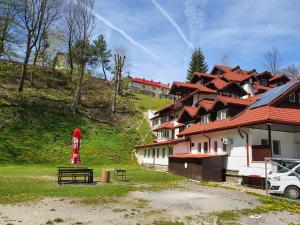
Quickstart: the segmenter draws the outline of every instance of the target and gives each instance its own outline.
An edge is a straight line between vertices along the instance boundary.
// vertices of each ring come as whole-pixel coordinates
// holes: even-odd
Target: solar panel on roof
[[[264,106],[270,103],[274,100],[292,87],[297,83],[299,82],[298,80],[296,81],[290,82],[284,85],[277,87],[271,89],[262,94],[261,98],[260,98],[254,103],[250,106],[250,109],[259,107]]]

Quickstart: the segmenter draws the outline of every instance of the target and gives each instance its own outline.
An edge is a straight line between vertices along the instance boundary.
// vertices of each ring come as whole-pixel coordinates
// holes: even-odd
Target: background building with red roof
[[[129,85],[132,90],[136,92],[148,95],[152,97],[164,99],[171,99],[172,97],[169,93],[170,88],[169,84],[163,84],[163,83],[151,80],[149,80],[142,78],[132,77]]]

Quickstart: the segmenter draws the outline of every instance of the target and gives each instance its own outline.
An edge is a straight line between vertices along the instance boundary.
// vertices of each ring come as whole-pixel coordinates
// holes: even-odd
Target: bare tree
[[[277,48],[273,48],[271,49],[265,53],[264,58],[265,56],[266,63],[265,67],[273,74],[277,74],[279,73],[280,65],[279,52]]]
[[[41,56],[42,60],[42,66],[45,67],[45,58],[46,50],[49,46],[48,38],[50,31],[51,27],[54,23],[55,21],[59,19],[62,11],[61,8],[62,3],[63,5],[63,0],[47,0],[46,8],[42,22],[42,26],[40,27],[41,31],[36,44],[34,47],[35,51],[34,50],[33,65],[35,67],[37,63],[38,57]],[[30,81],[32,85],[33,83],[33,77],[34,71],[32,71],[31,74]]]
[[[220,65],[227,66],[229,66],[229,59],[227,55],[226,54],[222,54],[221,58],[220,59]]]
[[[27,69],[29,60],[33,49],[36,45],[41,36],[43,29],[42,29],[45,24],[45,20],[52,24],[53,20],[48,20],[48,18],[54,11],[59,9],[59,7],[53,7],[60,4],[61,0],[19,0],[19,4],[20,8],[19,12],[20,24],[24,28],[26,35],[26,49],[23,64],[22,72],[19,87],[19,92],[23,91],[25,80],[27,73]]]
[[[281,73],[285,74],[291,79],[298,79],[300,75],[300,70],[299,66],[297,66],[293,64],[290,65],[285,68],[281,70]]]
[[[70,74],[72,77],[74,69],[73,50],[73,46],[75,42],[76,38],[76,33],[77,29],[76,22],[76,9],[77,7],[75,2],[71,1],[65,6],[65,14],[64,21],[66,29],[65,32],[66,32],[66,36],[68,47],[68,53],[70,69]]]
[[[119,96],[120,89],[120,85],[122,74],[123,69],[126,56],[124,55],[118,54],[114,54],[115,71],[114,72],[114,93],[112,101],[112,113],[115,113],[116,111],[116,100],[118,94]]]
[[[15,43],[16,40],[13,34],[13,31],[16,26],[16,22],[17,8],[16,0],[1,0],[0,3],[0,57],[5,54],[7,53],[10,44]]]
[[[75,34],[75,38],[77,45],[75,49],[77,50],[72,52],[75,52],[78,66],[79,66],[79,77],[74,97],[73,103],[71,107],[73,114],[75,114],[77,110],[79,102],[80,102],[82,83],[86,66],[89,61],[89,59],[92,49],[89,43],[93,31],[95,26],[95,17],[92,11],[94,6],[94,0],[75,0],[75,6],[76,18],[75,23],[78,30]]]

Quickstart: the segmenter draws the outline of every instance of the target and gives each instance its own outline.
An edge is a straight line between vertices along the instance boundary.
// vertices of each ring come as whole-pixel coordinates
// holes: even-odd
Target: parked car
[[[269,192],[271,194],[283,194],[292,199],[299,199],[300,197],[300,164],[295,162],[290,164],[285,167],[280,169],[275,173],[271,173],[268,178],[268,182]]]

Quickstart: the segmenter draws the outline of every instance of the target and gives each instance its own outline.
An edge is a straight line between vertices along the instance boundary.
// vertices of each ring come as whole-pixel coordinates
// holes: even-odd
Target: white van
[[[300,197],[300,163],[298,162],[294,162],[283,168],[279,169],[276,173],[271,173],[268,177],[268,183],[269,193],[272,194],[283,194],[292,199],[299,199]]]

